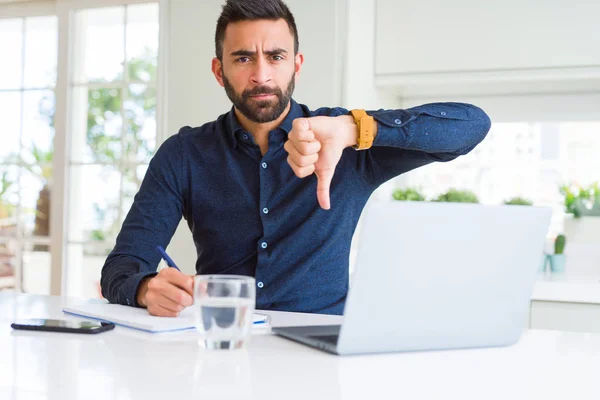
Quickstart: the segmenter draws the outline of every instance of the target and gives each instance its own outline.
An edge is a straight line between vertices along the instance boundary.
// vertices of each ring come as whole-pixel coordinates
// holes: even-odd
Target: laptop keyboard
[[[338,342],[339,335],[311,335],[310,338],[320,341],[328,343],[333,345],[337,345],[337,340]]]

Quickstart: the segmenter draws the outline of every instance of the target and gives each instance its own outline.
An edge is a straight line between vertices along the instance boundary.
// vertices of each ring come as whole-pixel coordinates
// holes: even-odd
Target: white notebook
[[[175,318],[151,316],[146,309],[107,303],[86,303],[81,305],[71,306],[62,306],[62,311],[69,314],[110,322],[118,325],[153,333],[168,332],[195,329],[193,310],[190,307],[185,309]],[[267,315],[255,313],[253,319],[253,324],[263,324],[267,323],[269,318]]]

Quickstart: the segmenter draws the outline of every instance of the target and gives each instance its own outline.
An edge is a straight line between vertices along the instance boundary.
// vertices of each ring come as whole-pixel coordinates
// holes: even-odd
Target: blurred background
[[[597,185],[600,175],[600,2],[576,0],[482,2],[473,0],[442,1],[366,0],[287,0],[299,28],[300,49],[306,58],[294,98],[314,109],[325,105],[352,108],[404,108],[435,101],[462,101],[476,104],[490,114],[493,124],[488,138],[470,154],[451,162],[426,166],[388,182],[375,193],[368,206],[380,201],[426,200],[545,205],[555,210],[548,236],[549,252],[558,233],[567,236],[568,272],[559,279],[600,282],[600,196]],[[184,125],[199,126],[230,110],[231,104],[209,70],[214,51],[214,30],[223,0],[71,0],[37,1],[0,0],[0,247],[0,290],[99,298],[99,273],[157,146]],[[187,271],[193,274],[195,255],[189,229],[182,224],[168,249]]]

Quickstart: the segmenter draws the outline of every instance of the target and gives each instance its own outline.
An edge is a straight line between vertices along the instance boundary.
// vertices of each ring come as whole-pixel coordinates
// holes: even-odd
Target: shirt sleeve
[[[435,161],[450,161],[461,155],[465,155],[478,145],[486,136],[491,126],[490,117],[481,109],[473,105],[462,103],[431,103],[408,109],[367,111],[378,123],[377,135],[371,148],[360,152],[357,159],[359,171],[369,183],[377,186],[396,176]]]
[[[131,208],[125,219],[114,248],[107,258],[101,272],[101,287],[103,296],[112,303],[137,306],[136,297],[138,286],[145,277],[155,275],[160,258],[155,246],[167,247],[183,215],[184,199],[182,156],[182,148],[179,135],[174,135],[165,141],[153,157]]]

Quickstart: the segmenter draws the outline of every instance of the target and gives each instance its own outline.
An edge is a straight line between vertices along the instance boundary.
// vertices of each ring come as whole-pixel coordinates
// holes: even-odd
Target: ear
[[[212,71],[217,81],[221,87],[224,87],[223,76],[222,62],[216,57],[212,59]]]
[[[295,56],[295,77],[298,78],[300,73],[301,68],[304,61],[304,57],[303,53],[299,52]]]

